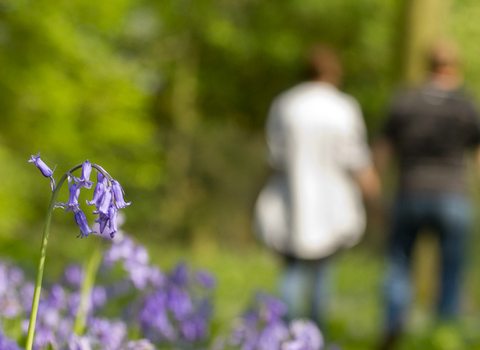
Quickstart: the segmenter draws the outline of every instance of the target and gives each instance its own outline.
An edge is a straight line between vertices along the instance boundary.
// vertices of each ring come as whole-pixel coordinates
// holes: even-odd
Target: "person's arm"
[[[388,166],[391,161],[392,155],[392,146],[390,141],[386,137],[382,137],[375,142],[372,148],[373,160],[375,167],[380,175],[383,176]]]
[[[367,201],[375,201],[379,199],[381,195],[381,189],[380,180],[375,168],[372,164],[367,167],[359,171],[353,173],[354,178],[362,192],[362,193]]]

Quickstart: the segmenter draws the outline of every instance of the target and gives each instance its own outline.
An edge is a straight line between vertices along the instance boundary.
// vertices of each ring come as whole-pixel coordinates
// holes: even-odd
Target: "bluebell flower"
[[[151,269],[148,265],[144,264],[140,264],[132,264],[128,267],[127,264],[124,264],[127,271],[128,271],[130,279],[134,285],[139,291],[145,289],[150,279],[151,273]]]
[[[162,271],[156,266],[151,266],[150,271],[148,278],[149,283],[155,288],[159,288],[164,287],[166,282],[166,278]]]
[[[113,205],[112,204],[109,208],[108,217],[109,215],[109,222],[110,234],[111,238],[114,238],[117,231],[117,208]]]
[[[21,350],[22,348],[17,345],[14,341],[7,338],[4,334],[2,329],[0,327],[0,349],[5,350]]]
[[[132,238],[127,237],[120,242],[114,243],[110,249],[104,254],[105,266],[109,267],[119,260],[123,259],[127,259],[133,252],[135,247]]]
[[[186,285],[188,281],[188,274],[189,272],[187,266],[184,262],[179,262],[174,268],[170,275],[170,280],[175,284],[182,286]]]
[[[257,296],[258,301],[261,305],[261,309],[262,317],[268,322],[273,322],[283,317],[287,313],[287,308],[285,304],[280,300],[260,292]]]
[[[77,291],[70,293],[68,296],[68,302],[67,300],[68,308],[68,314],[72,316],[74,316],[77,314],[80,303],[80,292],[78,291]]]
[[[260,333],[257,341],[257,345],[258,349],[263,350],[275,350],[280,349],[283,342],[289,338],[289,330],[287,326],[283,320],[279,320],[275,322],[268,323],[265,327]]]
[[[80,211],[79,204],[78,200],[80,192],[80,188],[77,184],[73,183],[72,183],[69,188],[69,198],[67,203],[57,203],[58,206],[64,206],[66,207],[65,212],[71,211],[75,213],[79,211]]]
[[[24,312],[30,314],[32,305],[32,300],[34,295],[35,285],[30,282],[26,282],[20,289],[20,296],[22,303],[22,307]]]
[[[172,286],[169,291],[168,298],[168,307],[173,313],[176,319],[179,321],[185,320],[193,311],[193,306],[192,301],[187,291],[183,289],[176,286]]]
[[[215,277],[209,272],[205,270],[201,270],[197,271],[195,276],[197,283],[198,283],[203,287],[209,289],[215,288],[216,282]]]
[[[110,219],[109,216],[101,212],[100,212],[97,220],[95,220],[99,225],[99,231],[102,235]]]
[[[81,285],[83,280],[83,270],[80,266],[73,264],[68,266],[67,266],[64,271],[64,277],[67,283],[76,288],[80,288]]]
[[[118,181],[112,179],[112,191],[114,196],[117,209],[121,209],[131,204],[131,202],[125,202],[123,196],[124,194],[123,189]]]
[[[37,156],[32,155],[28,162],[30,162],[34,163],[41,172],[43,176],[47,177],[47,178],[52,176],[53,175],[53,171],[40,159],[40,151]]]
[[[107,293],[105,288],[101,286],[96,286],[92,289],[91,298],[92,304],[92,308],[99,308],[103,306],[106,303],[107,299]]]
[[[180,326],[183,335],[185,339],[191,342],[203,340],[207,334],[207,322],[203,317],[194,316],[182,322]]]
[[[109,212],[109,209],[112,204],[113,199],[112,192],[112,187],[108,187],[103,193],[99,201],[98,202],[97,210],[92,213],[97,214],[102,213],[108,216]]]
[[[72,333],[68,342],[68,350],[91,350],[92,348],[90,344],[90,342],[88,338],[84,336],[78,336],[77,334],[73,333]]]
[[[13,287],[13,286],[17,287],[21,285],[23,283],[24,279],[24,274],[22,270],[20,268],[16,267],[11,267],[8,272],[8,281],[9,285]]]
[[[65,309],[67,305],[67,300],[65,291],[61,285],[57,284],[56,284],[52,286],[49,297],[47,301],[48,305],[53,308],[60,309]]]
[[[52,346],[55,350],[57,347],[57,345],[54,332],[53,331],[50,327],[44,327],[38,326],[40,327],[36,327],[36,334],[35,336],[33,345],[34,349],[43,349],[49,347],[47,346]]]
[[[91,201],[87,201],[85,202],[89,205],[95,205],[98,207],[100,203],[101,198],[103,194],[106,190],[108,185],[108,182],[101,172],[97,172],[97,183],[95,187],[93,197]]]
[[[125,324],[121,321],[111,321],[107,319],[93,318],[89,321],[90,325],[88,334],[96,338],[98,345],[100,349],[120,349],[123,341],[126,337],[127,333],[127,328]]]
[[[84,187],[88,189],[92,188],[93,182],[89,180],[92,168],[92,166],[88,159],[82,164],[82,170],[81,177],[79,178],[75,178],[75,180],[78,184],[78,188]]]
[[[77,238],[81,236],[82,239],[85,235],[88,239],[89,234],[94,232],[88,225],[86,217],[84,213],[80,210],[79,211],[75,213],[75,220],[80,229],[81,233],[80,234]]]
[[[171,323],[168,318],[167,309],[168,298],[167,293],[163,290],[159,290],[146,296],[142,309],[139,314],[139,319],[142,330],[144,333],[150,335],[149,338],[155,341],[156,339],[160,340],[159,334],[169,341],[174,341],[177,337],[177,332]]]
[[[147,339],[142,339],[135,341],[131,341],[127,343],[125,349],[123,350],[155,350],[155,348],[153,344]]]
[[[287,350],[318,350],[323,349],[324,341],[321,333],[316,324],[310,321],[306,320],[293,320],[290,325],[290,331],[293,337],[293,339],[283,344],[282,349]]]

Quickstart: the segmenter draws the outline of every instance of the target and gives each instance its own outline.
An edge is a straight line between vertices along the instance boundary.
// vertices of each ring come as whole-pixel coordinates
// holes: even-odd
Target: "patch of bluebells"
[[[42,294],[38,312],[33,349],[39,350],[50,347],[55,350],[154,350],[155,346],[147,339],[129,340],[127,324],[120,319],[112,320],[99,315],[107,300],[106,289],[102,286],[95,286],[92,291],[90,307],[87,313],[88,317],[88,328],[84,335],[80,336],[73,333],[73,328],[80,300],[81,279],[83,274],[80,267],[71,264],[65,270],[63,280],[65,287],[55,283],[48,289],[44,289]],[[0,320],[22,330],[24,336],[28,329],[28,319],[31,309],[34,285],[24,279],[20,269],[0,262]],[[15,341],[7,337],[0,328],[0,350],[14,350],[21,349]]]
[[[206,344],[210,335],[210,326],[212,314],[212,299],[216,281],[212,274],[205,270],[191,271],[185,263],[179,263],[168,273],[164,273],[156,266],[150,264],[148,254],[145,247],[134,243],[132,239],[125,236],[123,240],[114,240],[112,246],[106,252],[104,256],[104,266],[109,269],[119,265],[127,274],[128,284],[123,280],[115,285],[109,298],[121,297],[134,291],[137,295],[129,298],[135,302],[126,313],[129,320],[138,322],[140,334],[159,346],[171,345],[184,349],[196,348]]]
[[[262,293],[258,293],[251,309],[235,322],[233,326],[230,334],[226,336],[222,335],[217,338],[213,345],[212,350],[232,350],[236,349],[241,350],[319,350],[324,349],[324,343],[322,335],[316,324],[308,320],[293,320],[288,324],[284,319],[286,312],[286,307],[282,302],[277,299]]]
[[[147,250],[123,233],[115,238],[105,253],[103,263],[99,273],[107,284],[93,286],[87,313],[87,330],[81,337],[73,334],[75,319],[79,309],[84,272],[80,266],[72,264],[66,267],[60,284],[54,284],[42,290],[38,312],[33,349],[38,350],[51,346],[55,350],[68,350],[72,349],[85,350],[154,350],[155,346],[185,349],[196,349],[205,348],[210,338],[210,329],[212,313],[212,300],[216,279],[206,270],[193,271],[184,263],[180,263],[169,272],[163,272],[157,266],[150,264]],[[0,263],[0,318],[13,320],[17,320],[25,335],[28,329],[28,318],[31,308],[34,285],[24,279],[21,269]],[[102,315],[102,311],[111,303],[117,303],[123,306],[116,319],[109,319]],[[137,329],[136,336],[139,340],[128,340],[128,326]],[[109,280],[108,276],[115,276],[120,269],[120,276]]]
[[[145,248],[137,244],[125,234],[122,240],[113,239],[111,247],[105,253],[102,272],[106,280],[120,270],[121,276],[104,285],[97,285],[92,289],[90,306],[87,312],[87,328],[85,334],[77,335],[72,332],[80,301],[80,293],[84,272],[78,265],[66,266],[61,284],[54,284],[43,292],[38,313],[34,350],[40,350],[49,346],[55,350],[154,350],[158,348],[187,349],[206,349],[211,340],[212,300],[216,279],[206,270],[193,271],[184,263],[177,264],[170,272],[163,272],[157,267],[150,264]],[[289,323],[284,321],[286,307],[281,301],[264,294],[258,294],[252,306],[234,323],[230,334],[216,338],[211,350],[323,350],[323,338],[316,325],[308,320],[295,320]],[[33,293],[33,284],[24,279],[21,269],[0,262],[0,315],[3,320],[19,320],[25,334],[27,330],[30,303]],[[115,320],[101,315],[108,303],[129,300]],[[20,349],[16,343],[0,332],[0,349],[11,350]],[[128,339],[129,327],[135,330],[136,340]],[[135,271],[143,271],[139,279]]]
[[[56,207],[64,208],[66,212],[71,211],[74,213],[74,219],[80,229],[80,233],[78,237],[87,237],[92,233],[97,232],[90,228],[86,216],[80,207],[79,199],[81,188],[91,189],[94,183],[90,178],[93,166],[97,171],[97,181],[92,200],[85,202],[89,205],[95,206],[94,214],[98,214],[98,218],[94,221],[98,224],[99,232],[102,234],[107,227],[112,239],[117,231],[117,221],[118,209],[123,209],[132,203],[124,201],[124,192],[122,187],[118,181],[114,179],[101,167],[86,160],[82,165],[81,177],[74,177],[69,172],[68,176],[69,196],[67,203],[56,203]],[[40,153],[36,156],[32,155],[28,162],[34,163],[44,176],[50,178],[52,191],[56,191],[56,186],[53,177],[53,172],[40,158]]]

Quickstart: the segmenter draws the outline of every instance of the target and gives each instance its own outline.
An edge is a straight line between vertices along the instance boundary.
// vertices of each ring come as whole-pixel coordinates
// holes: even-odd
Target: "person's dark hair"
[[[447,66],[452,66],[457,67],[460,63],[460,59],[458,51],[456,47],[453,43],[446,41],[439,41],[432,46],[428,54],[428,69],[433,72],[437,71],[441,68]]]
[[[336,51],[328,45],[316,45],[310,49],[307,56],[306,69],[306,79],[321,79],[325,78],[330,79],[340,80],[342,75],[342,69],[339,57]]]

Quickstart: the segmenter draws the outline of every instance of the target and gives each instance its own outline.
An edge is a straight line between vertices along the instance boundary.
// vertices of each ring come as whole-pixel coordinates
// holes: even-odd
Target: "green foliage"
[[[119,44],[123,35],[123,20],[133,6],[133,1],[116,0],[103,3],[92,1],[64,1],[53,3],[29,1],[14,1],[2,3],[0,13],[0,101],[2,108],[2,117],[0,121],[0,158],[2,162],[2,183],[0,187],[1,209],[0,232],[9,235],[26,220],[36,219],[44,214],[44,210],[38,211],[34,203],[45,203],[48,195],[48,184],[43,182],[36,170],[25,164],[29,156],[41,151],[47,164],[53,168],[58,164],[59,171],[65,171],[65,164],[78,164],[89,158],[97,163],[106,164],[118,175],[127,188],[143,188],[150,189],[159,185],[160,151],[155,141],[155,126],[148,112],[148,96],[144,93],[136,80],[140,70],[138,63],[123,55]]]
[[[65,164],[79,163],[87,159],[106,166],[124,185],[128,199],[136,204],[127,210],[128,226],[152,239],[174,239],[183,242],[218,241],[244,245],[251,241],[251,214],[254,201],[268,174],[263,137],[263,124],[271,101],[280,92],[304,79],[303,58],[310,45],[321,42],[332,45],[340,50],[345,70],[344,90],[358,99],[362,107],[371,138],[380,130],[384,117],[384,107],[396,85],[400,70],[401,40],[405,35],[402,19],[403,2],[398,0],[341,0],[337,1],[283,0],[273,2],[254,0],[115,0],[104,2],[89,0],[65,0],[54,3],[8,0],[0,4],[0,104],[3,114],[0,120],[0,176],[0,229],[3,239],[12,240],[30,229],[43,215],[48,195],[47,183],[40,185],[39,174],[25,163],[29,156],[41,150],[46,163],[62,172]],[[464,51],[468,82],[480,95],[477,47],[469,44],[479,29],[474,15],[480,8],[473,0],[454,1],[448,26]]]

